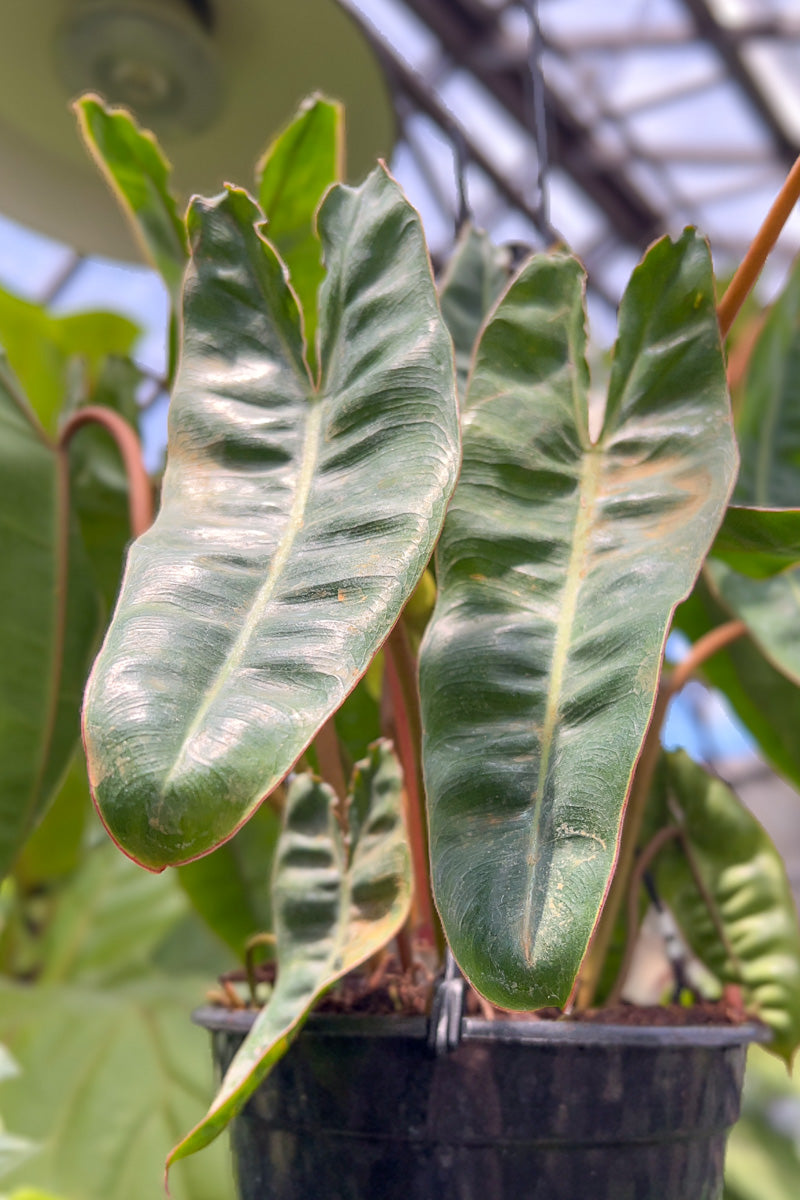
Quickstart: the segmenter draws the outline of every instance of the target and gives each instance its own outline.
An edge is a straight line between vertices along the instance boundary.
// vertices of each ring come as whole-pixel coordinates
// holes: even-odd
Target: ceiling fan
[[[175,167],[175,185],[186,199],[191,192],[215,193],[226,179],[248,185],[254,164],[270,137],[290,118],[302,98],[316,89],[343,100],[346,106],[349,168],[355,176],[367,169],[379,154],[389,154],[394,138],[394,120],[390,96],[377,59],[354,19],[333,0],[108,0],[39,0],[34,4],[7,3],[0,7],[0,211],[83,252],[132,259],[139,256],[111,197],[80,144],[68,101],[88,89],[133,109],[142,124],[155,130]]]

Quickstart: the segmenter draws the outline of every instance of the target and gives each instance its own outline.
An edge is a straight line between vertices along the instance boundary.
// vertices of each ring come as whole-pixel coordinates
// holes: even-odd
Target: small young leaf
[[[508,248],[496,246],[485,232],[468,225],[462,231],[441,281],[439,290],[442,313],[454,343],[459,396],[463,405],[471,362],[481,328],[490,311],[509,281],[512,257]]]
[[[316,230],[316,212],[327,189],[343,178],[344,116],[341,104],[316,96],[305,102],[293,121],[270,145],[258,168],[258,200],[267,220],[266,234],[286,264],[303,316],[309,363],[313,367],[316,362],[317,305],[319,288],[325,273],[321,258],[321,246]]]
[[[657,856],[653,869],[658,892],[669,906],[691,949],[720,982],[741,985],[746,1007],[773,1030],[775,1052],[790,1061],[800,1041],[800,927],[782,859],[764,830],[725,783],[711,776],[683,752],[664,755],[651,800],[651,818],[659,824],[676,823],[684,832],[686,846],[673,839]],[[695,871],[703,885],[700,891]]]
[[[87,146],[129,218],[147,257],[162,276],[172,299],[174,308],[178,307],[183,276],[188,259],[186,228],[170,190],[170,168],[153,135],[141,129],[127,111],[108,107],[99,97],[88,95],[77,101],[75,107],[81,131]]]
[[[350,839],[346,847],[336,814],[337,800],[331,788],[309,776],[298,777],[289,789],[284,828],[278,847],[273,882],[273,903],[278,971],[275,989],[232,1062],[207,1116],[170,1153],[169,1164],[202,1148],[219,1134],[289,1047],[315,1002],[333,983],[387,944],[405,922],[411,902],[411,867],[403,818],[402,779],[399,764],[387,742],[372,746],[369,758],[356,766],[348,808]]]

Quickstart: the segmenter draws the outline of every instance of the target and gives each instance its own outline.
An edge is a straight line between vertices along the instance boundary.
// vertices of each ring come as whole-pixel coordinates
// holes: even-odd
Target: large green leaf
[[[438,551],[439,598],[421,652],[421,688],[434,888],[447,935],[459,963],[481,992],[507,1008],[565,1003],[592,933],[616,854],[621,815],[652,708],[672,609],[689,590],[724,512],[736,464],[708,248],[689,230],[678,242],[659,241],[634,274],[624,297],[604,423],[596,443],[589,437],[582,269],[567,255],[538,256],[525,265],[484,329],[472,375],[464,424],[464,462]]]
[[[794,268],[784,291],[768,316],[752,355],[742,402],[737,418],[737,428],[742,460],[734,498],[736,504],[760,507],[796,508],[800,500],[800,262]]]
[[[486,233],[468,224],[463,229],[440,283],[440,298],[442,313],[454,343],[459,396],[464,399],[473,354],[480,330],[491,309],[508,283],[511,261],[509,248],[495,246]]]
[[[770,509],[730,506],[712,547],[711,554],[742,574],[758,579],[771,577],[800,562],[800,509]]]
[[[77,743],[80,697],[98,630],[99,604],[81,542],[69,512],[68,469],[66,459],[42,429],[4,360],[0,359],[0,652],[0,877],[6,873],[23,841],[42,814],[66,770]]]
[[[39,1153],[19,1167],[4,1184],[11,1191],[26,1184],[57,1193],[70,1200],[152,1200],[163,1195],[163,1158],[178,1132],[199,1118],[212,1085],[208,1035],[191,1025],[188,1013],[204,996],[203,980],[148,979],[111,992],[66,986],[23,986],[0,982],[0,1038],[6,1041],[22,1069],[19,1078],[0,1083],[0,1110],[13,1114],[14,1131],[42,1144]],[[171,1173],[171,1194],[175,1200],[232,1200],[234,1189],[229,1158],[222,1144],[197,1161],[183,1164]]]
[[[273,881],[273,897],[278,973],[274,990],[232,1062],[206,1118],[170,1153],[171,1163],[213,1141],[288,1048],[315,1002],[333,983],[387,944],[405,922],[411,902],[411,866],[403,817],[402,778],[399,764],[387,742],[373,745],[369,758],[356,765],[347,810],[349,836],[346,842],[337,815],[337,800],[332,788],[308,775],[298,777],[290,788]]]
[[[672,840],[658,855],[653,868],[658,892],[669,906],[691,949],[719,981],[741,986],[746,1007],[773,1031],[772,1049],[790,1060],[800,1042],[800,931],[796,909],[781,857],[764,830],[724,782],[711,776],[683,752],[664,755],[651,800],[651,817],[659,827],[672,823],[683,829],[687,845]],[[702,882],[702,894],[694,873]]]
[[[752,638],[775,668],[796,684],[800,685],[800,574],[800,568],[794,568],[767,578],[754,579],[735,570],[725,563],[709,560],[707,569],[708,577],[719,597],[732,614],[745,622]]]
[[[170,190],[170,168],[152,134],[140,128],[127,111],[106,106],[98,97],[86,95],[75,106],[85,143],[126,213],[147,257],[162,276],[176,308],[179,304],[182,281],[188,255],[186,227],[179,214],[176,201]]]
[[[248,939],[258,933],[271,931],[272,923],[270,882],[274,857],[281,826],[281,817],[271,804],[264,804],[235,836],[211,854],[178,868],[178,877],[195,910],[207,924],[233,951],[239,960],[243,960]]]
[[[258,169],[258,200],[268,222],[268,236],[288,267],[291,282],[303,315],[309,362],[312,368],[316,362],[317,295],[325,272],[321,259],[321,246],[315,228],[315,214],[327,189],[343,177],[344,116],[341,104],[316,96],[306,101],[293,121],[270,145]]]
[[[336,187],[329,194],[318,218],[329,271],[321,291],[321,384],[314,389],[304,360],[299,314],[278,258],[254,227],[260,213],[245,193],[232,189],[213,201],[196,201],[189,213],[195,258],[187,277],[184,347],[172,412],[161,510],[153,527],[132,547],[117,611],[88,686],[84,727],[91,785],[108,830],[130,855],[153,869],[194,859],[230,837],[285,774],[364,672],[419,578],[435,543],[458,466],[458,430],[451,345],[439,311],[419,219],[388,175],[378,168],[359,189]]]
[[[723,693],[740,719],[758,743],[764,756],[776,770],[800,787],[800,741],[797,732],[800,727],[800,688],[770,663],[752,637],[745,635],[711,657],[703,665],[703,678]],[[712,591],[704,570],[691,596],[676,612],[674,624],[694,642],[714,628],[732,619],[730,611],[723,607]]]

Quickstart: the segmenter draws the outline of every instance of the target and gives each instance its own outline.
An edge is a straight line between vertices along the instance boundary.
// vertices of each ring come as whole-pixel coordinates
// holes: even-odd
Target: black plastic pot
[[[424,1018],[312,1016],[293,1046],[232,1125],[232,1142],[241,1200],[585,1200],[717,1200],[721,1197],[725,1140],[738,1116],[747,1042],[765,1039],[761,1027],[646,1028],[541,1022],[463,1020],[461,1045],[439,1057],[429,1050]],[[225,1070],[252,1019],[250,1014],[203,1008],[194,1018],[212,1032],[217,1069]]]

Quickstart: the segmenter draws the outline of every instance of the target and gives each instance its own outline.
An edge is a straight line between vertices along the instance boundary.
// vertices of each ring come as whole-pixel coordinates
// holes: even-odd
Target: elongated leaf
[[[703,666],[703,678],[723,693],[740,719],[758,743],[763,755],[777,771],[800,787],[800,740],[796,734],[800,724],[800,689],[770,663],[752,637],[743,636],[707,660]],[[731,619],[731,613],[719,601],[710,587],[704,570],[691,596],[676,612],[674,624],[694,642],[712,629]]]
[[[170,1163],[203,1147],[217,1136],[288,1048],[314,1003],[334,982],[370,957],[394,936],[407,918],[411,897],[411,867],[403,818],[402,779],[399,764],[387,742],[374,745],[368,758],[355,768],[348,810],[350,839],[346,847],[336,815],[336,796],[327,785],[308,776],[298,777],[288,792],[285,828],[279,845],[273,884],[273,902],[277,945],[278,977],[273,993],[232,1062],[207,1117],[170,1153]]]
[[[0,655],[0,878],[6,873],[22,843],[43,812],[65,772],[77,744],[80,696],[98,631],[99,605],[80,540],[69,512],[67,463],[37,421],[4,360],[0,360]]]
[[[800,502],[800,262],[794,268],[784,291],[768,316],[752,355],[742,404],[737,417],[737,426],[742,462],[734,496],[735,504],[762,507],[796,508]]]
[[[712,547],[711,554],[742,574],[758,579],[767,578],[800,563],[800,509],[765,509],[736,506],[730,506],[727,511],[722,525]]]
[[[247,941],[254,934],[271,931],[272,925],[270,882],[273,862],[281,826],[280,814],[269,804],[264,804],[233,838],[211,854],[179,868],[178,877],[195,910],[215,933],[233,950],[239,960],[243,960]]]
[[[671,909],[691,949],[720,982],[741,985],[746,1007],[774,1031],[773,1050],[790,1060],[800,1042],[800,926],[782,859],[764,830],[725,783],[710,776],[683,752],[664,756],[651,803],[658,824],[677,824],[684,830],[690,855],[705,895],[699,890],[685,849],[676,842],[668,843],[655,860],[654,870],[658,891]]]
[[[88,687],[84,724],[90,783],[110,833],[130,855],[152,868],[189,861],[229,838],[280,780],[362,675],[413,589],[433,549],[458,465],[458,432],[451,344],[440,317],[419,219],[386,173],[377,169],[359,189],[334,188],[318,218],[329,270],[321,294],[321,385],[314,390],[303,359],[299,315],[278,258],[253,228],[259,212],[244,193],[233,189],[214,201],[196,201],[190,213],[195,260],[187,279],[184,352],[174,400],[161,510],[153,528],[132,547],[117,611]]]
[[[491,309],[508,283],[511,259],[509,248],[494,245],[487,234],[468,224],[462,231],[440,284],[440,298],[442,313],[454,342],[459,396],[463,402],[466,392],[468,375],[479,332]]]
[[[268,222],[268,236],[285,262],[303,314],[309,361],[313,368],[316,361],[317,295],[325,272],[321,259],[321,248],[315,227],[315,214],[327,189],[343,178],[344,114],[340,103],[316,96],[306,101],[293,121],[270,145],[258,169],[258,200]]]
[[[435,896],[456,959],[482,993],[509,1008],[565,1003],[597,918],[616,853],[621,814],[653,705],[666,633],[674,605],[689,591],[724,511],[736,465],[707,246],[689,230],[677,244],[659,241],[635,273],[623,301],[604,426],[595,445],[589,439],[582,268],[567,255],[539,256],[524,267],[484,329],[467,397],[462,474],[443,531],[438,557],[439,598],[420,653],[424,748]]]
[[[774,667],[796,684],[800,686],[800,567],[763,579],[754,579],[740,573],[723,563],[710,560],[707,569],[709,578],[717,594],[732,614],[745,622],[753,639]]]
[[[118,989],[100,990],[71,986],[17,986],[0,981],[0,1036],[6,1040],[23,1070],[19,1078],[0,1083],[0,1110],[13,1118],[13,1131],[42,1143],[40,1151],[3,1182],[13,1194],[15,1186],[31,1185],[63,1196],[67,1200],[154,1200],[163,1195],[163,1158],[176,1133],[199,1118],[213,1082],[207,1034],[192,1025],[187,1014],[203,997],[206,984],[202,978],[176,979],[151,978]],[[233,1200],[235,1190],[227,1148],[221,1144],[196,1161],[182,1164],[171,1173],[171,1194],[174,1200]]]
[[[152,134],[142,129],[126,110],[106,106],[99,97],[88,95],[76,102],[75,109],[86,145],[128,216],[146,257],[161,274],[176,308],[179,302],[183,276],[188,257],[186,226],[179,214],[176,201],[170,190],[170,168]]]

